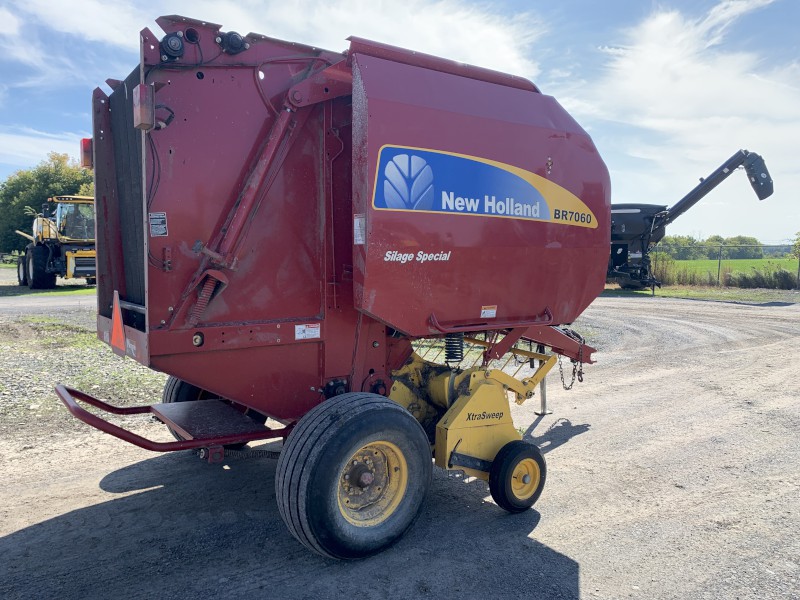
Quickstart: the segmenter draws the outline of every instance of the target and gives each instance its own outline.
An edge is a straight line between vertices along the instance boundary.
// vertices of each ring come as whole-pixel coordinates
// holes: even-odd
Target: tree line
[[[67,155],[53,152],[48,155],[48,159],[31,169],[17,171],[0,184],[0,252],[22,251],[28,243],[26,239],[16,233],[17,229],[29,233],[34,219],[25,211],[25,207],[31,207],[38,213],[49,197],[60,195],[81,195],[94,196],[92,171],[81,168],[78,163]]]
[[[716,234],[704,240],[695,239],[691,236],[665,236],[657,246],[657,252],[663,253],[676,260],[723,259],[747,259],[778,258],[791,255],[793,251],[792,244],[788,244],[776,246],[765,246],[757,238],[749,236],[737,236],[725,238]]]

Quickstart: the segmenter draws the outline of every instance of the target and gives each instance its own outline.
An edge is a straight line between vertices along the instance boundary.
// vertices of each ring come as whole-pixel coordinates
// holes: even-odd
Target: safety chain
[[[566,384],[561,359],[562,357],[559,353],[558,360],[558,364],[562,385],[565,390],[571,390],[576,380],[581,383],[583,382],[583,351],[585,340],[581,335],[574,331],[569,329],[561,330],[569,337],[577,341],[579,345],[578,352],[578,360],[571,360],[573,366],[570,383]]]

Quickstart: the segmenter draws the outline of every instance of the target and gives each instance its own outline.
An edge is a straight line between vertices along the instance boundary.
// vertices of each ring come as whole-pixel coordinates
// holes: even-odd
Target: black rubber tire
[[[545,460],[539,448],[535,445],[519,440],[508,443],[502,447],[491,464],[489,476],[489,486],[492,497],[499,506],[510,513],[519,513],[529,509],[539,498],[543,490],[546,479],[546,465]],[[538,466],[539,474],[538,482],[534,482],[534,492],[520,497],[514,490],[514,471],[524,461],[532,467],[531,460]]]
[[[400,405],[380,395],[368,393],[346,393],[323,402],[304,416],[287,438],[277,465],[276,480],[276,496],[281,517],[294,537],[308,548],[324,556],[340,559],[358,559],[378,553],[396,542],[418,517],[431,481],[432,459],[429,442],[421,425]],[[400,476],[404,481],[391,496],[388,491],[398,480],[390,481],[397,467],[389,468],[390,462],[386,462],[385,478],[390,505],[386,513],[378,512],[380,521],[374,524],[355,525],[346,517],[340,496],[342,482],[351,459],[373,444],[394,446],[402,455],[404,471]],[[385,498],[381,495],[375,504],[383,503]]]
[[[56,285],[56,273],[46,273],[46,268],[49,255],[49,251],[47,247],[43,246],[34,246],[29,248],[26,254],[26,258],[28,287],[31,289],[53,289]]]
[[[162,397],[162,402],[166,403],[192,401],[198,400],[215,399],[225,402],[226,400],[220,399],[218,395],[212,393],[173,376],[169,376],[163,390]],[[231,450],[240,450],[247,446],[247,443],[235,443],[233,444],[226,444],[223,448]],[[250,414],[248,411],[248,415],[256,421],[263,424],[266,420],[265,416],[258,413]],[[167,428],[176,440],[182,441],[183,439],[179,434],[169,427]]]
[[[26,260],[26,255],[23,254],[17,257],[17,265],[18,285],[23,286],[27,286],[28,282]]]

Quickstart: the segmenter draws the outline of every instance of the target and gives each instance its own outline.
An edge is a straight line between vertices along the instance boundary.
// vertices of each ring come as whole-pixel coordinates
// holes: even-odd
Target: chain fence
[[[687,285],[720,286],[747,288],[800,289],[800,257],[793,255],[791,244],[770,245],[764,244],[746,244],[738,245],[701,243],[691,245],[680,245],[672,243],[658,243],[651,253],[653,273],[658,280],[667,285]]]

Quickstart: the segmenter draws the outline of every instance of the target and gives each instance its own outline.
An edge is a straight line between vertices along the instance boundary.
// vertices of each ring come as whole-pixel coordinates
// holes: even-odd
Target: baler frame
[[[99,430],[146,450],[158,452],[167,452],[198,449],[209,449],[209,462],[221,462],[224,458],[224,446],[273,439],[286,439],[296,423],[292,422],[278,429],[273,429],[252,421],[230,404],[211,400],[200,400],[182,403],[178,405],[168,403],[120,407],[73,388],[59,384],[54,388],[58,397],[74,417]],[[516,343],[525,339],[520,334],[526,330],[521,328],[516,331],[507,331],[499,341],[482,340],[474,337],[464,338],[465,344],[484,349],[482,356],[475,359],[465,371],[481,371],[486,378],[496,380],[506,389],[514,392],[517,405],[533,397],[536,389],[556,364],[559,355],[515,347]],[[163,423],[172,430],[179,432],[184,439],[168,442],[161,442],[148,439],[98,416],[82,407],[82,402],[106,413],[119,416],[150,415]],[[444,455],[449,458],[436,463],[443,468],[456,468],[460,466],[471,469],[473,475],[484,479],[488,478],[488,461],[455,453],[454,449]],[[591,355],[594,349],[565,334],[560,354],[592,362]],[[532,365],[538,360],[538,366],[532,375],[522,380],[515,379],[524,363],[510,376],[504,369],[514,356],[524,358]],[[425,362],[427,351],[412,360],[402,369],[392,374],[395,380],[401,379],[415,360]],[[198,436],[198,427],[207,429],[211,424],[215,430],[237,431],[233,433],[210,435],[205,432]],[[211,408],[213,404],[215,412],[212,420],[203,414],[198,420],[198,407]],[[508,360],[499,368],[489,368],[489,363],[508,355]],[[541,344],[531,339],[530,343],[541,349]],[[175,408],[183,408],[180,414],[176,414]],[[549,337],[551,343],[558,338]]]
[[[93,91],[93,154],[98,222],[98,336],[118,353],[169,375],[160,404],[124,409],[60,385],[56,393],[73,415],[95,427],[153,451],[209,447],[211,460],[222,460],[226,445],[265,439],[284,439],[276,474],[276,494],[282,517],[292,534],[310,549],[335,558],[358,558],[380,551],[398,539],[417,516],[430,482],[433,448],[437,465],[486,479],[497,504],[512,513],[529,509],[541,494],[546,476],[544,457],[512,424],[508,391],[524,402],[558,361],[544,346],[578,364],[592,362],[593,348],[557,325],[572,323],[603,289],[609,238],[609,174],[589,136],[559,104],[525,79],[352,37],[348,52],[336,53],[253,34],[224,33],[215,24],[172,15],[156,20],[166,34],[161,40],[148,29],[141,30],[141,64],[123,80],[108,80],[112,93]],[[87,411],[82,403],[113,414],[151,414],[167,425],[177,442],[147,440]],[[491,365],[507,356],[530,364],[534,373],[521,381]],[[425,338],[444,345],[445,363],[424,360],[413,345]],[[465,342],[481,348],[479,357],[469,369],[461,366]],[[262,425],[269,417],[285,426],[275,429]]]

